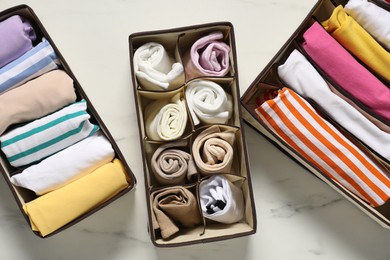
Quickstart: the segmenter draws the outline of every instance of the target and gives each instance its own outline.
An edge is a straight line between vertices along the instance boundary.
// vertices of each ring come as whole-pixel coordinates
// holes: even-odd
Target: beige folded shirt
[[[19,87],[0,95],[0,135],[11,125],[36,119],[56,111],[65,106],[75,101],[76,97],[75,91],[73,85],[73,81],[63,70],[54,70],[26,83]]]

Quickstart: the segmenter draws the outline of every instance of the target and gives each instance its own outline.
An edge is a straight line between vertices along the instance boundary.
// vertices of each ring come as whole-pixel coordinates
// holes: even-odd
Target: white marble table
[[[12,0],[0,0],[0,10],[25,2],[33,8],[47,29],[114,136],[138,179],[137,188],[97,213],[58,235],[42,240],[32,233],[19,211],[5,182],[0,180],[0,259],[11,260],[37,259],[41,260],[72,259],[149,259],[262,259],[269,260],[286,259],[373,260],[390,258],[390,232],[382,228],[354,206],[283,154],[249,127],[245,126],[258,216],[258,232],[253,236],[214,243],[169,249],[157,249],[150,242],[147,231],[143,176],[133,93],[131,89],[127,37],[132,32],[169,28],[216,21],[231,21],[235,27],[241,93],[245,91],[252,81],[292,33],[314,4],[316,0],[202,0],[194,1],[172,0],[168,1],[116,0],[99,0],[91,1],[69,0],[58,1],[40,0],[27,0],[23,2]]]

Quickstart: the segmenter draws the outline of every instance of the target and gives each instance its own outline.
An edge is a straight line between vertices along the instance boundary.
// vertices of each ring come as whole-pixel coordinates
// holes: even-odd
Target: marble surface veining
[[[170,28],[216,21],[231,21],[235,27],[240,85],[242,93],[294,31],[314,4],[316,0],[243,0],[187,1],[179,0],[159,1],[131,0],[59,1],[37,0],[0,0],[0,10],[22,3],[30,5],[38,15],[120,146],[130,166],[138,179],[138,185],[136,189],[95,214],[72,227],[48,239],[40,239],[32,233],[19,211],[9,190],[4,181],[0,181],[0,258],[7,260],[37,259],[42,260],[85,259],[108,259],[113,260],[126,259],[257,259],[273,260],[300,259],[386,260],[390,258],[390,232],[382,228],[358,209],[290,159],[250,128],[245,126],[258,218],[258,233],[252,236],[207,244],[169,249],[156,249],[150,241],[147,232],[145,200],[141,155],[138,138],[134,100],[130,78],[128,47],[128,35],[134,32]]]

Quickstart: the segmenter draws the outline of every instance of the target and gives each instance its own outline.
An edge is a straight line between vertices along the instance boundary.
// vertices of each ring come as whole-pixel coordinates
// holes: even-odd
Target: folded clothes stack
[[[102,204],[129,186],[125,171],[120,161],[115,158],[115,152],[109,140],[100,130],[99,125],[91,122],[92,118],[88,110],[88,102],[78,96],[72,78],[62,69],[62,65],[48,39],[36,37],[42,33],[37,33],[28,19],[15,14],[0,23],[0,146],[11,171],[9,176],[12,184],[18,189],[25,189],[34,192],[35,196],[26,198],[23,208],[30,221],[32,229],[42,236],[47,236],[77,218]]]
[[[276,73],[275,85],[279,85],[279,90],[262,90],[260,95],[253,98],[257,104],[255,111],[261,123],[296,152],[299,156],[326,176],[346,189],[374,208],[384,205],[390,198],[390,178],[388,167],[390,160],[390,74],[388,69],[390,65],[390,30],[390,12],[367,0],[349,0],[345,6],[335,6],[328,19],[320,22],[313,18],[292,41],[291,48],[272,68]]]

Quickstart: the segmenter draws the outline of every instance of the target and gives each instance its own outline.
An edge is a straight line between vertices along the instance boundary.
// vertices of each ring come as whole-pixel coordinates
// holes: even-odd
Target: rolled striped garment
[[[0,137],[0,145],[10,164],[15,167],[26,165],[43,159],[92,135],[100,128],[96,125],[94,125],[89,122],[90,115],[86,112],[87,104],[85,100],[82,100],[66,107],[54,113],[8,132]]]
[[[36,46],[17,59],[8,64],[0,69],[0,94],[11,89],[19,86],[23,84],[31,79],[35,78],[47,72],[58,68],[59,61],[52,47],[48,41],[44,37],[41,42]]]
[[[297,94],[288,88],[282,88],[276,98],[265,102],[255,110],[260,120],[297,152],[319,170],[332,179],[335,180],[352,192],[375,207],[383,204],[389,199],[390,193],[390,180],[382,170],[369,158],[332,125],[318,114],[310,104]]]

